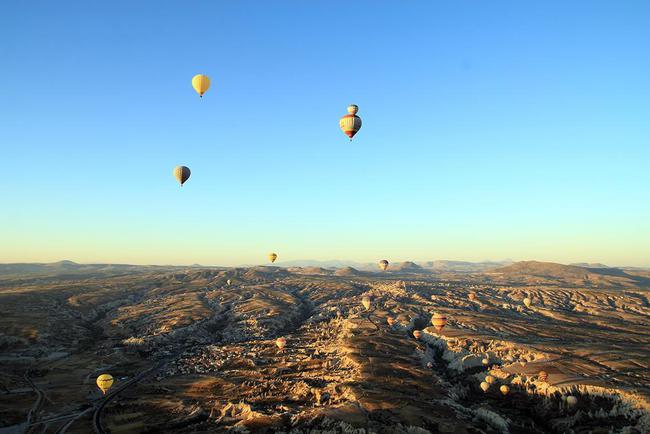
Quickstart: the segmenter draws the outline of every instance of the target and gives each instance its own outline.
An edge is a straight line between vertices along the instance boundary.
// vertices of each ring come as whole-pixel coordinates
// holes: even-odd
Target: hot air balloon
[[[483,358],[482,360],[482,364],[484,365],[488,365],[489,363],[489,359],[487,358]]]
[[[468,295],[468,299],[471,301],[475,301],[476,299],[477,298],[475,293],[471,292]]]
[[[431,362],[427,362],[427,366],[426,364],[427,368],[431,369],[432,367],[433,369],[433,363]]]
[[[540,371],[538,374],[538,377],[539,381],[546,382],[548,378],[548,373],[544,371]]]
[[[274,263],[278,257],[279,256],[275,253],[270,253],[268,256],[269,259],[271,263]]]
[[[524,359],[520,359],[519,362],[519,364],[523,367],[525,367],[527,363],[528,362]]]
[[[370,309],[371,301],[370,297],[366,296],[363,296],[361,302],[365,309],[368,310]]]
[[[356,115],[358,111],[358,106],[353,104],[348,107],[348,114],[343,116],[340,120],[339,124],[342,131],[348,136],[351,141],[354,136],[359,130],[362,124],[361,118]]]
[[[573,406],[577,404],[578,402],[578,401],[577,397],[570,395],[566,397],[566,402],[568,406]]]
[[[487,392],[490,387],[490,384],[484,381],[480,383],[480,388],[485,392]]]
[[[231,279],[227,279],[227,282],[226,282],[228,286],[230,286],[232,282],[231,283]]]
[[[386,259],[379,261],[379,267],[384,271],[388,268],[389,264],[389,263]]]
[[[192,85],[195,91],[202,97],[205,92],[209,89],[210,85],[210,80],[207,76],[200,74],[196,74],[192,79]]]
[[[276,346],[281,350],[283,350],[285,347],[287,342],[285,338],[284,337],[280,337],[276,339]]]
[[[97,377],[96,383],[99,388],[102,392],[104,395],[110,389],[113,384],[114,380],[112,376],[109,374],[102,374]]]
[[[413,332],[413,336],[417,339],[419,340],[421,338],[422,334],[423,333],[419,330],[414,330]]]
[[[442,315],[443,314],[434,313],[432,317],[431,322],[435,329],[440,333],[445,326],[447,322],[447,320],[446,316]]]
[[[389,316],[388,318],[387,316],[387,321],[388,325],[392,327],[394,325],[395,321],[395,319],[393,317]]]
[[[185,182],[189,179],[191,173],[189,168],[185,166],[176,166],[174,169],[173,174],[182,187]]]
[[[509,386],[505,385],[502,385],[500,388],[500,390],[503,395],[507,395],[508,394],[510,390]]]
[[[493,384],[495,382],[495,378],[493,376],[489,375],[488,374],[485,378],[485,381],[489,384]]]
[[[531,304],[532,304],[532,300],[529,298],[527,297],[523,299],[523,301],[524,305],[528,308],[530,308]]]

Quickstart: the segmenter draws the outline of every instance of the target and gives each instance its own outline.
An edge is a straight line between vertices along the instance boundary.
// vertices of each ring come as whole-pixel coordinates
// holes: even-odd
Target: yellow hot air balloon
[[[363,297],[362,298],[362,304],[366,310],[368,310],[370,309],[371,301],[370,297],[366,296],[365,296]]]
[[[447,318],[443,315],[438,313],[434,313],[431,319],[431,322],[435,329],[440,333],[445,326],[447,322]]]
[[[389,316],[388,318],[387,316],[387,322],[389,326],[393,326],[395,322],[395,319],[393,317]]]
[[[340,120],[339,124],[342,131],[348,136],[351,141],[354,136],[359,130],[362,124],[361,118],[356,115],[358,111],[358,106],[353,104],[348,107],[348,114],[343,116]]]
[[[276,346],[281,350],[283,350],[285,347],[287,342],[285,338],[283,337],[281,337],[276,339]]]
[[[388,268],[389,264],[389,263],[386,259],[379,261],[379,267],[384,271]]]
[[[539,381],[546,382],[548,378],[548,373],[542,370],[538,373],[538,377]]]
[[[483,358],[482,360],[482,364],[484,365],[488,365],[489,363],[489,359],[487,358]]]
[[[570,395],[566,397],[566,402],[568,406],[574,406],[578,403],[578,399],[574,396],[572,395]]]
[[[270,253],[268,256],[269,259],[271,263],[274,263],[278,257],[279,256],[275,253]]]
[[[413,332],[413,336],[417,339],[419,340],[421,338],[422,334],[423,333],[419,330],[414,330]]]
[[[102,392],[104,395],[110,389],[113,384],[114,380],[112,376],[109,374],[101,374],[101,375],[97,377],[96,383],[99,388]]]
[[[205,92],[209,89],[210,85],[210,79],[206,75],[198,74],[192,78],[192,85],[194,89],[199,95],[201,98]]]
[[[485,378],[485,382],[487,382],[489,384],[493,384],[495,382],[495,378],[493,376],[489,375],[488,374]]]
[[[508,394],[510,390],[509,386],[505,385],[502,385],[500,388],[500,390],[503,395],[507,395]]]
[[[487,392],[490,387],[490,384],[484,381],[480,383],[480,388],[485,392]]]
[[[524,305],[528,308],[530,308],[531,304],[532,304],[532,300],[529,298],[527,297],[523,299],[523,301]]]
[[[173,174],[182,187],[185,182],[189,179],[191,173],[189,168],[185,166],[176,166],[174,169]]]

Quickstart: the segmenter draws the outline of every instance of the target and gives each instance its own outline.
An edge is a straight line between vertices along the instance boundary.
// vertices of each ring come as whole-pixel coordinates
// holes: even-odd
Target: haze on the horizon
[[[650,55],[649,2],[639,0],[624,2],[433,2],[385,3],[367,2],[193,2],[40,2],[5,4],[0,11],[0,153],[4,176],[0,192],[0,262],[49,262],[67,259],[82,263],[193,264],[233,265],[263,263],[268,251],[278,251],[281,260],[342,258],[361,262],[445,259],[475,261],[504,259],[604,263],[609,265],[650,266]],[[337,126],[349,103],[359,104],[363,127],[351,144]],[[189,85],[192,75],[208,74],[214,85],[201,101]],[[193,176],[181,190],[170,173],[177,163],[191,167]]]

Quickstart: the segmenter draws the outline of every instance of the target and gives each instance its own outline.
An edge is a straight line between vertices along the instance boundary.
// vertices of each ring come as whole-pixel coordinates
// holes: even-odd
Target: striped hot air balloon
[[[348,114],[343,116],[340,120],[339,124],[342,131],[349,137],[351,141],[354,136],[359,130],[361,128],[362,124],[361,118],[356,115],[358,111],[358,106],[353,104],[348,107]]]
[[[445,326],[447,322],[447,318],[443,315],[438,313],[434,313],[431,319],[432,324],[436,330],[436,331],[441,332],[442,330]]]
[[[185,166],[176,166],[174,169],[173,174],[182,187],[185,182],[189,179],[191,173],[189,168]]]

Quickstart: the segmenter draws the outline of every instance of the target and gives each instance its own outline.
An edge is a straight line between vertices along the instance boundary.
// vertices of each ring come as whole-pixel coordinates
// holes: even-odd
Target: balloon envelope
[[[432,317],[431,322],[435,329],[439,332],[441,332],[443,328],[444,328],[447,322],[447,318],[443,315],[438,313],[434,313]]]
[[[395,323],[395,319],[394,318],[389,316],[388,318],[387,316],[387,322],[389,326],[391,326]]]
[[[279,256],[275,253],[270,253],[268,256],[269,259],[271,263],[274,263],[278,257]]]
[[[276,339],[276,346],[281,350],[285,348],[287,342],[285,338],[283,337],[281,337]]]
[[[530,307],[532,303],[532,300],[529,298],[525,298],[524,297],[523,302],[526,307]]]
[[[566,402],[569,406],[573,406],[577,404],[578,403],[578,399],[574,396],[570,395],[566,397]]]
[[[386,259],[379,261],[379,267],[384,271],[388,268],[389,264],[389,263]]]
[[[538,375],[538,379],[541,381],[546,382],[548,378],[548,373],[544,371],[540,371]]]
[[[415,330],[414,332],[413,330],[413,335],[416,339],[420,339],[422,335],[422,332],[419,330]]]
[[[207,91],[210,86],[210,79],[206,75],[200,74],[196,74],[192,79],[192,85],[194,89],[199,95],[201,98],[206,91]]]
[[[487,392],[490,387],[490,384],[484,381],[480,383],[480,388],[485,392]]]
[[[495,382],[495,378],[492,376],[488,375],[485,377],[485,381],[489,384],[493,384]]]
[[[507,395],[509,393],[510,389],[507,385],[502,385],[500,388],[500,390],[503,395]]]
[[[361,118],[356,115],[358,111],[358,106],[353,104],[348,107],[348,114],[343,116],[340,120],[339,125],[342,131],[352,140],[352,139],[360,129],[362,124]]]
[[[370,308],[371,302],[370,297],[366,296],[365,295],[362,299],[362,304],[366,310],[369,310]]]
[[[110,389],[113,384],[114,380],[112,376],[109,374],[101,374],[101,375],[97,377],[96,383],[104,395],[109,389]]]
[[[189,178],[191,174],[190,170],[188,167],[184,166],[176,166],[174,169],[173,174],[174,176],[180,184],[182,186]]]

